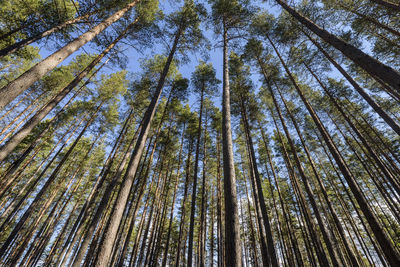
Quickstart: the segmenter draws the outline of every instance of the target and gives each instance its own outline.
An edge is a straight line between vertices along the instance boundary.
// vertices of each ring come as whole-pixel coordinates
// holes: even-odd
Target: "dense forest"
[[[400,266],[400,0],[394,0],[103,0],[0,0],[0,266],[224,266],[228,267],[255,266],[353,266]]]

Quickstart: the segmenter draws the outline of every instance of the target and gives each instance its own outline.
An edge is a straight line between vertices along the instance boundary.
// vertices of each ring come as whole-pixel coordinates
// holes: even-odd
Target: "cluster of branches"
[[[400,123],[400,75],[399,71],[400,41],[399,3],[377,0],[319,1],[291,3],[280,0],[261,1],[235,0],[184,1],[177,3],[162,3],[166,10],[160,10],[158,0],[81,1],[69,0],[4,0],[0,11],[0,266],[338,266],[400,266]],[[193,54],[207,52],[211,42],[222,44],[222,72],[219,78],[211,62],[199,61],[190,77],[184,77],[179,71],[195,61]],[[149,50],[151,55],[139,62],[141,71],[130,73],[123,68],[124,61],[133,59],[123,54],[134,49],[139,53]],[[40,46],[56,51],[42,60],[39,54]],[[78,50],[83,52],[70,61],[63,62]],[[211,27],[214,31],[216,40],[207,39]],[[106,68],[110,65],[123,70],[115,72]],[[279,10],[271,14],[265,10]],[[89,53],[82,49],[89,45]]]

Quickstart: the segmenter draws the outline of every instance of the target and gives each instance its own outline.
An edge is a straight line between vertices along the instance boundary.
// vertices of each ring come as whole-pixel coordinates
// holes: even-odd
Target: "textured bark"
[[[275,0],[278,4],[282,6],[283,8],[300,22],[326,42],[328,43],[340,51],[347,57],[368,73],[374,77],[378,77],[387,83],[396,90],[400,90],[400,73],[394,69],[384,64],[363,52],[359,49],[330,33],[319,26],[306,17],[297,12],[286,3],[282,0]]]
[[[118,20],[128,11],[136,5],[139,0],[135,0],[127,5],[122,9],[116,12],[99,24],[77,38],[42,61],[31,68],[12,82],[0,89],[0,110],[2,110],[5,106],[16,98],[16,97],[27,89],[34,83],[39,80],[69,56],[94,38],[109,26]]]
[[[242,260],[240,238],[240,234],[239,219],[237,199],[235,171],[233,153],[233,146],[231,126],[230,95],[228,57],[228,32],[224,24],[224,30],[223,37],[224,41],[223,50],[223,86],[222,109],[222,132],[223,154],[224,191],[225,197],[225,262],[226,266],[237,267],[242,267]]]

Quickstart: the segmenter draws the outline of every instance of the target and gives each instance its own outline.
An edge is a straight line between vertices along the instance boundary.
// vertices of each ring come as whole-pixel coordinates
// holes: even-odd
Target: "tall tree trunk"
[[[204,267],[206,260],[206,253],[205,248],[207,228],[206,224],[207,208],[207,183],[206,179],[207,157],[207,114],[207,108],[205,112],[204,131],[203,151],[202,176],[202,185],[201,200],[200,223],[200,227],[199,238],[200,242],[199,251],[200,251],[199,256],[199,266]]]
[[[170,52],[156,88],[156,91],[144,116],[143,126],[133,152],[124,177],[121,185],[122,189],[117,196],[117,202],[116,209],[111,212],[111,221],[110,225],[106,230],[104,234],[105,238],[104,242],[99,249],[99,256],[96,260],[95,265],[102,267],[108,266],[113,246],[117,232],[128,198],[133,182],[134,177],[139,163],[150,128],[151,123],[153,119],[164,84],[170,66],[183,30],[182,28],[179,28],[175,36],[172,48]]]
[[[224,191],[225,197],[225,262],[226,266],[238,267],[242,267],[242,260],[240,238],[239,216],[238,211],[235,171],[233,153],[233,147],[231,125],[230,96],[229,75],[228,52],[228,34],[226,24],[224,20],[223,41],[224,39],[223,52],[223,86],[222,109],[222,132],[223,154]]]
[[[34,83],[39,80],[65,59],[84,45],[90,41],[109,26],[118,20],[127,12],[136,5],[139,0],[134,0],[120,10],[116,12],[93,28],[80,36],[76,39],[31,68],[12,82],[0,89],[0,110],[3,110],[4,107],[32,85]]]
[[[392,68],[384,64],[363,52],[359,49],[330,33],[319,26],[306,17],[302,15],[289,6],[287,3],[282,0],[274,0],[283,8],[290,14],[300,22],[326,42],[328,43],[340,51],[347,57],[372,76],[374,77],[378,77],[384,81],[396,90],[400,90],[400,73]]]

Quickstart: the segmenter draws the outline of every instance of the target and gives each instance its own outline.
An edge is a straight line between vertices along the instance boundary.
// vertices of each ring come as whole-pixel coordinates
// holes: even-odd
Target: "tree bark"
[[[228,50],[228,35],[226,26],[224,21],[224,28],[223,37],[224,41],[223,50],[223,86],[222,109],[222,132],[223,154],[224,191],[225,197],[225,262],[226,266],[238,267],[242,267],[242,260],[240,238],[240,233],[238,207],[237,201],[236,182],[234,162],[233,151],[233,147],[231,125],[230,96],[229,77]]]

